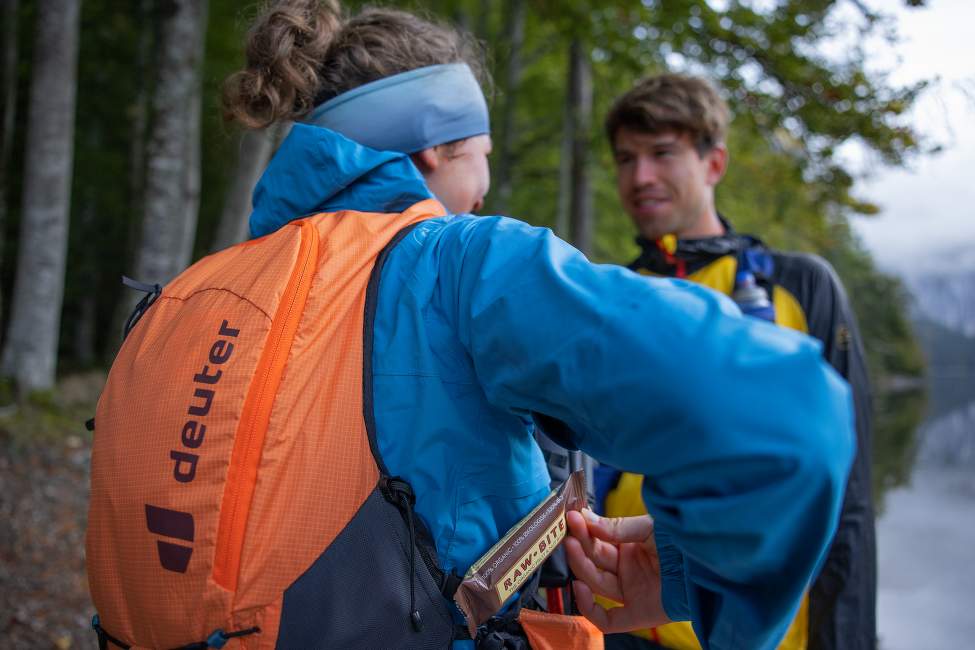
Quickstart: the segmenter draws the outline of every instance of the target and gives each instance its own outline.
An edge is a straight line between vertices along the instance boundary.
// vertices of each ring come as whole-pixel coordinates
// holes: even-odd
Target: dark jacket
[[[766,248],[759,239],[737,235],[726,221],[727,234],[720,237],[679,241],[670,255],[655,242],[638,239],[643,252],[629,267],[638,272],[671,277],[682,274],[690,280],[698,281],[728,293],[733,282],[737,257],[743,246],[767,250],[772,262],[771,272],[763,279],[772,289],[773,302],[780,314],[798,304],[804,318],[807,332],[822,343],[823,357],[852,385],[858,450],[845,495],[839,527],[824,565],[809,591],[809,650],[865,650],[876,648],[876,544],[871,482],[872,437],[871,430],[871,396],[863,349],[855,317],[842,284],[829,263],[816,255],[776,251]],[[718,265],[728,266],[726,273],[714,273]]]

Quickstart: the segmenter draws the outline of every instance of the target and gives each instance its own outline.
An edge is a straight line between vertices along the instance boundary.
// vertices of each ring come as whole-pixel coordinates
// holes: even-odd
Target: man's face
[[[705,236],[703,229],[714,209],[713,189],[723,175],[727,160],[727,152],[723,145],[717,145],[703,155],[699,154],[688,134],[675,132],[649,133],[622,127],[616,132],[613,145],[619,195],[624,209],[630,216],[642,236],[653,241],[667,234],[673,234],[680,238]]]
[[[479,135],[461,141],[453,145],[436,147],[433,153],[437,161],[435,168],[424,173],[429,188],[450,213],[456,214],[477,212],[483,205],[484,198],[490,188],[490,176],[487,156],[491,153],[492,144],[489,135]]]

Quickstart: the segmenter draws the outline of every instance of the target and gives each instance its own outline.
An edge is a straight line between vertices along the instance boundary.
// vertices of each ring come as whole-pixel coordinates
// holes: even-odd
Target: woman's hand
[[[653,532],[652,519],[648,516],[615,518],[610,519],[599,516],[589,510],[583,510],[584,515],[571,510],[567,516],[570,535],[565,542],[569,564],[577,579],[573,584],[577,605],[581,613],[605,633],[624,632],[671,623],[662,606],[660,568]],[[594,601],[594,593],[619,602],[623,606],[606,609]]]

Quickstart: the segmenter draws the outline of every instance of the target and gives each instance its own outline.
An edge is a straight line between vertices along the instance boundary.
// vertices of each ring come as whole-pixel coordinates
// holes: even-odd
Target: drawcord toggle
[[[415,503],[415,494],[408,482],[398,477],[387,477],[385,481],[388,488],[395,495],[399,502],[406,510],[410,541],[410,619],[413,629],[417,632],[423,631],[422,615],[416,607],[415,596],[415,587],[416,565],[415,561],[416,543],[413,507]]]
[[[230,639],[255,633],[261,630],[257,627],[253,627],[248,629],[231,632],[225,632],[220,629],[215,630],[207,639],[205,643],[207,648],[223,648]]]

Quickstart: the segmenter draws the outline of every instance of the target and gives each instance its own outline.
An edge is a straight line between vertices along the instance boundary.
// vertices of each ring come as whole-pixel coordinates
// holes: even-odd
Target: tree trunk
[[[555,230],[556,234],[567,241],[571,239],[570,226],[570,210],[572,202],[572,160],[574,127],[572,121],[573,117],[572,100],[567,83],[565,96],[562,105],[562,130],[559,163],[559,184]]]
[[[9,169],[12,152],[16,107],[17,84],[18,34],[18,0],[2,0],[0,11],[2,41],[3,45],[0,54],[0,92],[2,96],[0,103],[0,165],[0,269],[2,266],[8,206]],[[2,321],[3,294],[0,286],[0,321]]]
[[[97,316],[98,296],[95,290],[85,290],[77,300],[77,312],[71,326],[73,326],[73,352],[75,360],[83,367],[88,367],[94,364],[96,358]],[[75,190],[82,193],[81,207],[75,211],[75,237],[80,236],[82,241],[93,241],[98,235],[95,215],[96,211],[92,188],[86,187]],[[72,280],[76,281],[80,279],[83,287],[97,287],[97,281],[99,261],[97,252],[92,247],[84,246],[80,250],[76,250],[72,259]],[[97,131],[86,136],[100,138]]]
[[[522,53],[525,37],[526,7],[525,0],[509,0],[508,4],[505,31],[508,38],[508,52],[504,91],[505,102],[501,122],[501,138],[498,156],[497,193],[496,207],[499,214],[509,214],[512,191],[512,169],[514,162],[513,150],[516,142],[516,132],[515,121],[518,91],[522,74]]]
[[[245,240],[248,235],[248,220],[251,210],[251,198],[255,186],[267,165],[275,139],[277,127],[271,127],[261,131],[246,130],[240,137],[237,164],[225,200],[212,250],[219,250]]]
[[[587,47],[577,38],[571,42],[569,50],[567,94],[563,119],[563,135],[562,158],[560,169],[560,187],[558,227],[564,228],[567,220],[573,245],[589,257],[592,249],[592,225],[593,202],[588,164],[593,101],[591,63]],[[594,503],[593,459],[578,451],[572,451],[569,457],[570,471],[581,469],[585,471],[587,498],[590,503]]]
[[[206,0],[165,0],[159,20],[158,72],[152,105],[153,122],[146,154],[146,179],[144,215],[140,241],[134,264],[136,279],[146,282],[164,284],[185,268],[190,260],[197,217],[199,185],[199,89],[206,9]],[[131,296],[133,305],[139,297]]]
[[[60,318],[63,296],[72,170],[80,0],[38,0],[27,131],[19,254],[10,323],[2,361],[3,374],[14,378],[20,392],[52,388],[55,378]]]
[[[571,187],[569,216],[572,244],[588,256],[592,253],[593,223],[593,203],[588,163],[593,101],[591,64],[587,47],[578,40],[574,40],[570,47],[569,76],[569,95],[570,123],[572,130]]]
[[[199,209],[201,186],[201,135],[202,99],[202,68],[204,59],[207,16],[207,1],[199,0],[194,4],[196,31],[192,39],[186,43],[187,50],[193,50],[193,66],[194,70],[187,124],[187,132],[184,174],[184,187],[187,217],[183,225],[183,236],[178,255],[181,264],[177,272],[188,266],[192,260]]]
[[[133,99],[129,150],[128,203],[131,215],[143,215],[146,206],[147,132],[149,126],[150,94],[151,81],[157,68],[154,57],[157,41],[152,22],[154,0],[139,0],[136,7],[138,36],[134,69],[135,81],[135,95]],[[105,342],[102,353],[106,363],[110,364],[116,355],[122,340],[123,329],[133,307],[140,298],[118,282],[119,296],[115,303],[112,321],[112,331]],[[128,222],[125,253],[122,267],[128,269],[134,268],[138,253],[142,227],[142,219],[132,217]]]

